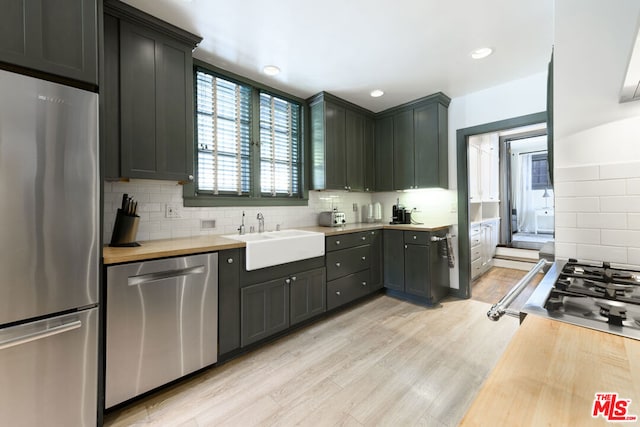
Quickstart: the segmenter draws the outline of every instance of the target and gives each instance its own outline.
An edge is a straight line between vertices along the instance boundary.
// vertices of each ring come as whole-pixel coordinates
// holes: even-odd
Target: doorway
[[[458,193],[458,221],[459,275],[459,288],[457,297],[471,298],[471,279],[472,275],[471,266],[471,243],[469,238],[472,224],[472,216],[470,199],[469,176],[473,166],[469,164],[468,150],[469,146],[469,141],[472,136],[500,132],[505,132],[511,129],[519,128],[546,123],[547,117],[546,112],[533,114],[457,130],[457,171]],[[504,189],[507,184],[505,173],[501,173],[500,189]],[[505,204],[513,203],[503,199],[499,208],[500,213],[504,208]],[[502,141],[506,144],[507,138]]]

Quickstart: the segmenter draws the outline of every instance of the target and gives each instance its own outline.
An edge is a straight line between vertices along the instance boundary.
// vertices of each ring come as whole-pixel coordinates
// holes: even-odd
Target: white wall
[[[640,264],[640,190],[640,102],[620,104],[618,101],[631,49],[636,36],[640,14],[640,3],[636,0],[617,0],[613,2],[598,0],[563,0],[556,2],[555,21],[554,101],[555,135],[556,257],[561,258],[575,257],[582,260],[607,261],[625,264]]]
[[[457,189],[457,130],[479,125],[526,115],[546,111],[546,96],[547,74],[543,68],[540,73],[525,78],[512,81],[461,97],[452,99],[449,109],[449,183],[450,189]],[[450,271],[450,278],[451,288],[459,289],[458,260],[458,236],[454,241],[454,250],[456,257],[456,268]],[[453,234],[459,236],[457,224],[453,229]]]

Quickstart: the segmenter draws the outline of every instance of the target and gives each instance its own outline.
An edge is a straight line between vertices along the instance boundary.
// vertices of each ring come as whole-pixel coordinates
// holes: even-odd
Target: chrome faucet
[[[242,211],[242,222],[238,229],[240,235],[244,235],[245,233],[245,224],[244,226],[245,213],[246,212]]]
[[[257,216],[257,218],[259,222],[258,232],[260,233],[264,232],[264,217],[262,213],[258,213]]]

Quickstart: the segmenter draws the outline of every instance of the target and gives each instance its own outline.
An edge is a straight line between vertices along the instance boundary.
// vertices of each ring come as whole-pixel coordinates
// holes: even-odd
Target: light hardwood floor
[[[443,426],[457,425],[470,405],[484,380],[497,361],[518,326],[516,319],[505,317],[499,322],[491,322],[485,317],[489,304],[472,300],[447,300],[438,308],[428,309],[379,294],[370,300],[317,323],[221,366],[208,370],[189,380],[157,393],[129,407],[107,414],[106,426],[265,426],[332,426],[336,425]]]
[[[497,267],[492,267],[489,271],[481,276],[472,283],[471,296],[472,299],[492,304],[496,303],[523,277],[527,274],[527,271]],[[524,305],[544,276],[543,274],[537,274],[523,291],[514,301],[511,305],[511,309],[518,310]]]

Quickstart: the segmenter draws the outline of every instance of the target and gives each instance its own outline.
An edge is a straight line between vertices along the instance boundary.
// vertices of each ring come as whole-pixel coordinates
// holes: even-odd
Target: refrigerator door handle
[[[156,272],[135,276],[128,277],[128,286],[134,286],[170,278],[206,273],[206,269],[204,265],[196,266],[187,268]]]
[[[48,337],[60,334],[77,329],[82,327],[82,323],[79,319],[78,320],[54,327],[44,329],[44,330],[8,339],[0,342],[0,350],[4,350],[9,348],[45,338]]]

